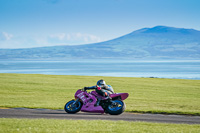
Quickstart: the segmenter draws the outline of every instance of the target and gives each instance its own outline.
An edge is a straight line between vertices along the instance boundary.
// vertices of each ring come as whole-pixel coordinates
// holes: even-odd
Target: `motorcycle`
[[[108,113],[111,115],[118,115],[124,112],[126,106],[124,102],[122,101],[124,100],[128,97],[128,93],[119,93],[109,94],[110,98],[104,97],[100,95],[95,91],[88,92],[84,90],[80,89],[76,91],[75,96],[75,100],[72,100],[66,103],[64,107],[64,110],[68,113],[76,113],[80,111],[85,112],[103,113]],[[95,103],[97,103],[97,99],[100,99],[100,101],[98,105]]]

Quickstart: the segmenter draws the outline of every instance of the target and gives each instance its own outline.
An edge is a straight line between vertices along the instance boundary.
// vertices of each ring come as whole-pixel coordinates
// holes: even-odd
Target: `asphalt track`
[[[200,124],[200,116],[193,116],[177,115],[173,115],[153,114],[144,114],[128,113],[126,112],[120,115],[111,115],[107,114],[89,113],[81,112],[74,114],[70,114],[66,113],[64,110],[60,110],[40,109],[36,109],[18,108],[13,108],[9,109],[0,109],[0,118],[21,118],[36,119],[40,118],[51,119],[64,119],[83,120],[111,120],[115,121],[119,120],[128,121],[142,121],[149,122],[164,123],[168,123],[187,124]]]

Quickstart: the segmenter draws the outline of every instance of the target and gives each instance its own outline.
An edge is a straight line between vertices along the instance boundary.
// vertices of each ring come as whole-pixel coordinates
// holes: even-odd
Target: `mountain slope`
[[[200,31],[189,29],[177,28],[162,26],[158,26],[151,28],[144,28],[118,38],[104,42],[92,44],[73,46],[58,46],[50,47],[19,49],[0,49],[0,59],[55,59],[78,58],[114,58],[147,59],[200,59]]]

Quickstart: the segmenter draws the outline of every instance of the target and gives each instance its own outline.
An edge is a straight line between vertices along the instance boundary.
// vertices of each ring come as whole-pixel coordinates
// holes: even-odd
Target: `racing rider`
[[[113,94],[114,92],[114,91],[111,85],[106,85],[106,82],[102,79],[98,81],[97,82],[96,86],[86,87],[84,87],[84,91],[85,90],[95,89],[96,92],[102,96],[103,96],[110,100],[111,99],[109,95],[109,94]],[[101,99],[98,98],[97,101],[96,106],[98,106]]]

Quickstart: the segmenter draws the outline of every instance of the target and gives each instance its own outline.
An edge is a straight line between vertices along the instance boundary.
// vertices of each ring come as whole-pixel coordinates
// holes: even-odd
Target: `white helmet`
[[[98,81],[97,80],[97,85],[100,86],[105,86],[106,84],[106,82],[102,79]]]

